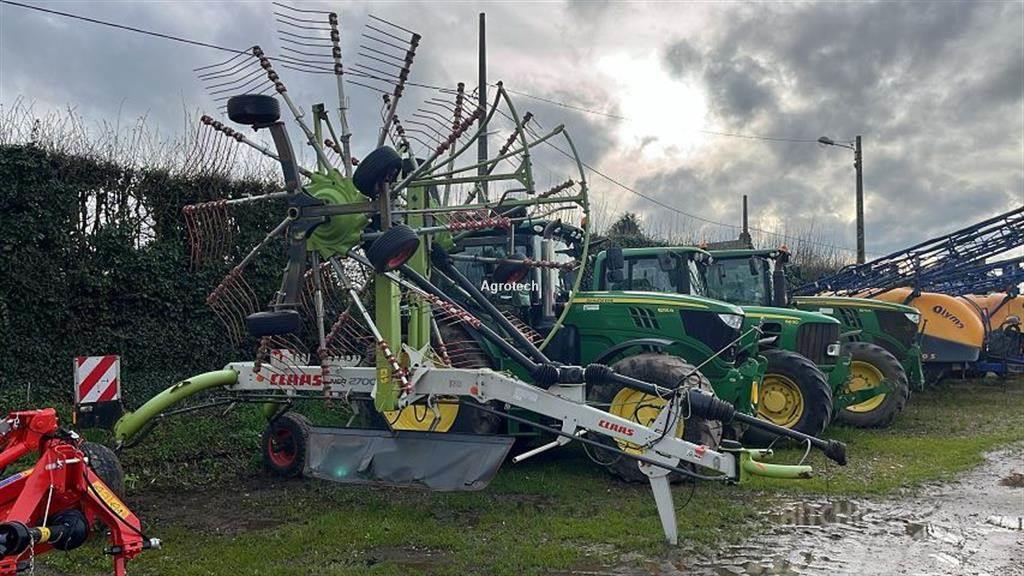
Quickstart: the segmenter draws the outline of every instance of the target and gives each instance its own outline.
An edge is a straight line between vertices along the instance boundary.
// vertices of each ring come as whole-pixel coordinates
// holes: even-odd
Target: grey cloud
[[[824,134],[838,139],[864,134],[869,251],[886,252],[1024,203],[1024,14],[1019,4],[951,2],[926,4],[914,3],[759,5],[721,11],[711,39],[698,46],[685,37],[663,47],[664,67],[676,77],[697,66],[715,116],[727,131],[813,139]],[[798,221],[830,209],[841,244],[852,245],[852,152],[802,143],[735,142],[718,150],[723,157],[757,153],[758,161],[740,174],[738,166],[719,158],[718,169],[735,172],[725,193],[748,190],[762,209]],[[671,195],[673,177],[692,185],[692,176],[675,170],[642,181],[653,193]],[[701,193],[708,206],[716,206],[710,194]],[[729,212],[697,211],[704,214],[729,216]]]

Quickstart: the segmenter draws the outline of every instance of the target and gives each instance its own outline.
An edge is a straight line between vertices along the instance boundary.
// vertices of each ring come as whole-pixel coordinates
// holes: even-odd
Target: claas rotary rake
[[[198,72],[234,124],[271,135],[273,149],[208,116],[202,122],[212,129],[277,161],[283,171],[283,190],[262,196],[219,200],[185,209],[195,266],[226,257],[233,211],[257,202],[276,202],[283,217],[232,269],[207,300],[237,342],[255,341],[256,358],[182,381],[111,424],[118,442],[129,445],[177,404],[207,390],[220,395],[206,405],[262,402],[270,420],[262,442],[268,466],[279,473],[348,482],[412,485],[437,490],[483,489],[512,449],[511,436],[317,427],[288,408],[301,398],[346,401],[358,409],[390,414],[410,408],[437,413],[450,403],[540,429],[555,439],[532,453],[577,441],[632,460],[649,480],[667,540],[676,542],[677,527],[668,474],[720,481],[739,481],[746,473],[788,478],[808,477],[811,468],[758,462],[771,451],[746,449],[735,442],[712,446],[685,441],[676,431],[704,420],[743,423],[820,448],[833,460],[845,464],[845,446],[785,429],[741,413],[711,394],[684,386],[685,378],[670,388],[619,374],[604,365],[573,366],[552,361],[537,347],[537,339],[485,304],[480,288],[453,267],[449,250],[460,234],[486,229],[508,230],[509,256],[493,259],[492,282],[515,282],[533,268],[564,267],[568,264],[516,257],[514,227],[521,222],[540,221],[555,214],[587,231],[587,182],[572,139],[562,125],[545,132],[525,129],[533,115],[520,115],[500,82],[489,104],[475,107],[463,86],[441,91],[408,117],[398,114],[421,36],[399,26],[372,17],[360,55],[364,59],[350,70],[342,68],[337,15],[277,6],[282,29],[282,54],[273,58],[258,47]],[[376,149],[359,160],[352,157],[345,82],[383,93]],[[665,400],[654,421],[645,426],[586,403],[586,387],[610,381]],[[309,117],[292,99],[277,69],[335,77],[339,99],[336,115],[317,104]],[[522,378],[468,364],[448,326],[456,325],[462,334],[489,341],[520,366]],[[246,278],[246,269],[263,249],[283,243],[286,260],[278,290],[266,301]],[[315,156],[315,168],[301,167],[280,114],[285,109]],[[573,173],[538,186],[534,165],[541,149],[561,151],[552,169]],[[485,158],[468,153],[481,138],[496,138],[498,154]],[[629,450],[595,440],[601,435],[630,446]],[[577,261],[576,288],[584,274]]]

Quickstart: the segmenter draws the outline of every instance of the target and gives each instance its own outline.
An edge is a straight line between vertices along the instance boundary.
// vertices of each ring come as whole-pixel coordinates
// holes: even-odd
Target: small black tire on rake
[[[261,439],[261,453],[264,466],[267,471],[276,476],[287,478],[296,478],[303,475],[306,461],[306,452],[311,432],[312,425],[308,419],[301,415],[293,412],[286,412],[268,422]]]
[[[373,151],[360,161],[353,175],[352,180],[357,189],[363,194],[371,199],[375,199],[377,195],[377,187],[380,182],[394,180],[402,168],[403,164],[401,156],[392,148],[385,146]]]
[[[491,276],[493,281],[500,284],[509,283],[517,283],[529,274],[530,268],[525,263],[521,264],[517,264],[510,262],[501,262],[495,268]],[[522,261],[526,259],[522,254],[514,254],[508,257],[508,260],[517,260]]]
[[[280,119],[280,105],[277,99],[268,95],[248,94],[234,96],[228,99],[227,106],[227,112],[230,119],[234,122],[246,125],[263,125],[272,124]]]
[[[82,451],[89,460],[88,465],[92,470],[107,486],[117,496],[123,498],[125,494],[125,474],[117,455],[107,446],[93,442],[84,442],[81,447]]]
[[[419,246],[420,242],[419,237],[413,229],[406,225],[400,224],[389,229],[377,238],[373,242],[365,252],[366,257],[379,273],[388,272],[400,267],[411,258]]]
[[[245,320],[247,332],[252,336],[259,338],[267,336],[274,336],[297,333],[302,330],[302,318],[298,310],[287,309],[285,310],[256,312],[247,316]]]

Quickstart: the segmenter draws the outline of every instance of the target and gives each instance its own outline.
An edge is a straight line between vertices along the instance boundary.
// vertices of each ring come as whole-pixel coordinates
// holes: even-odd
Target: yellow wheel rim
[[[644,426],[650,425],[657,417],[666,402],[665,399],[628,388],[623,388],[615,395],[608,409],[609,413]],[[637,445],[620,440],[616,440],[619,448],[627,452],[638,454],[642,451]],[[676,432],[676,437],[682,438],[684,430],[684,422],[680,417]]]
[[[879,386],[885,378],[879,369],[870,363],[859,361],[852,361],[850,371],[850,376],[847,384],[849,392],[854,393],[863,390],[873,389]],[[878,408],[884,401],[886,394],[882,393],[863,402],[845,407],[845,410],[857,413],[863,413],[872,411]]]
[[[413,405],[397,411],[385,411],[383,414],[392,430],[419,431],[448,432],[454,424],[458,415],[459,409],[458,403],[447,401],[439,401],[436,406],[437,412],[425,405]]]
[[[799,387],[791,378],[778,374],[767,374],[762,381],[757,405],[758,409],[758,416],[780,426],[791,428],[799,422],[804,412],[804,401]]]

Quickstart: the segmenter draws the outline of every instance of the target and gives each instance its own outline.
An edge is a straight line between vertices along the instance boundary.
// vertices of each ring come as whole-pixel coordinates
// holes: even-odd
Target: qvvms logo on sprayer
[[[935,305],[932,310],[941,317],[949,320],[960,329],[964,329],[965,325],[957,316],[940,305]]]

